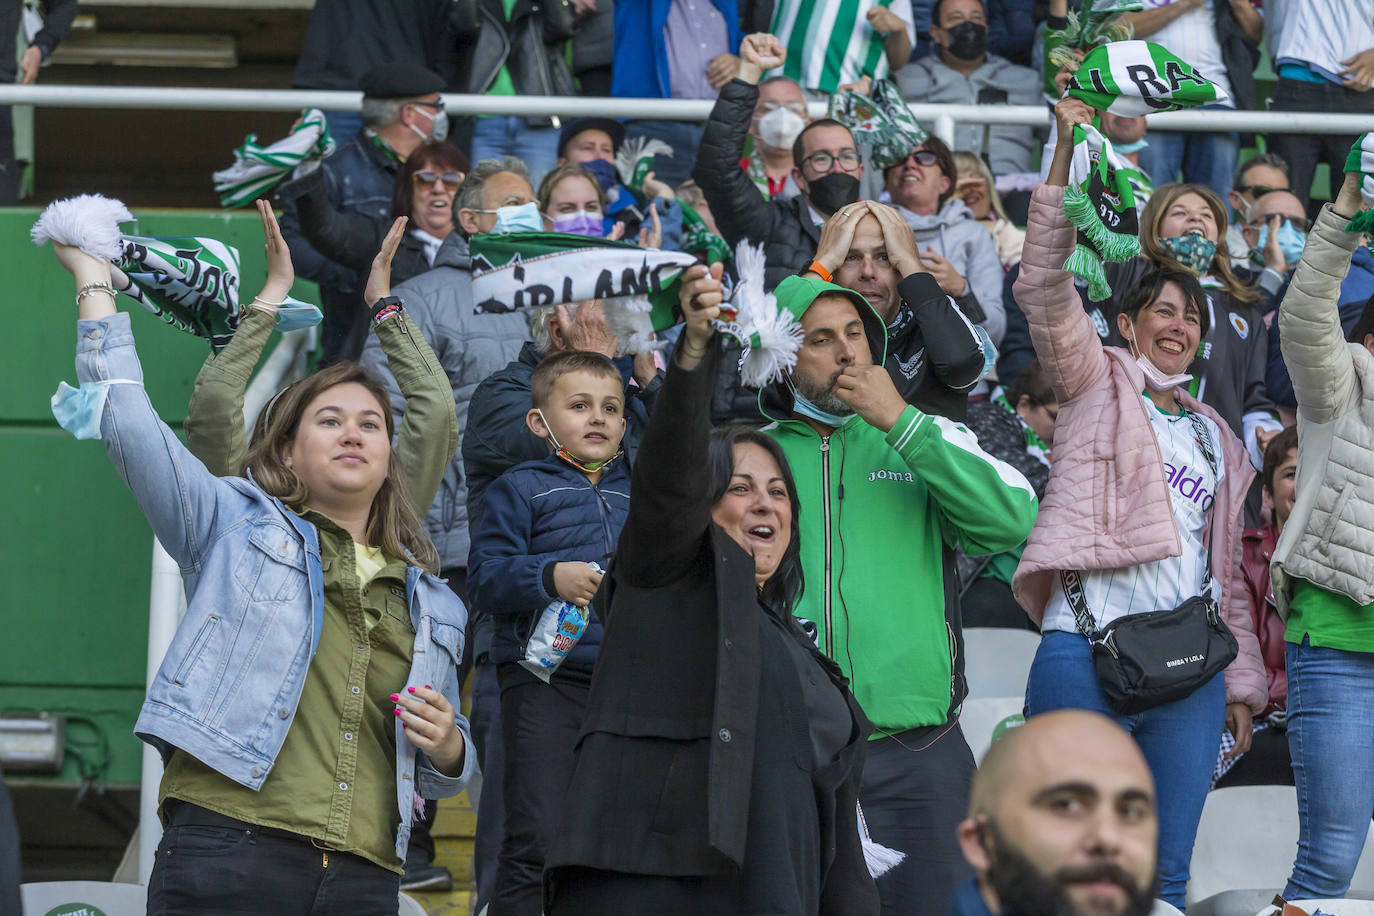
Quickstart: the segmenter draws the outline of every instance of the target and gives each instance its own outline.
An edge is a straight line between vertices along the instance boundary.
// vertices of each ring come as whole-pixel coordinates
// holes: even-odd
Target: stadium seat
[[[1264,909],[1289,878],[1295,856],[1299,824],[1295,788],[1287,786],[1242,786],[1213,790],[1206,801],[1193,852],[1187,900],[1189,916],[1250,916]],[[1374,892],[1374,842],[1368,841],[1352,881],[1352,899],[1358,899]],[[1374,916],[1374,911],[1362,907],[1351,912]]]
[[[968,628],[963,631],[965,658],[965,674],[970,698],[1024,696],[1029,670],[1040,641],[1040,635],[1029,631],[1005,628]]]
[[[964,700],[959,718],[959,724],[976,762],[981,762],[992,742],[995,731],[999,725],[1008,720],[1015,724],[1023,722],[1022,712],[1024,705],[1023,695],[1008,697],[983,697]]]

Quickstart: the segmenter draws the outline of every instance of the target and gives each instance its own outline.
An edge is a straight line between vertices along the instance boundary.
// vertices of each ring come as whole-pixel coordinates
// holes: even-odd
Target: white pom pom
[[[651,316],[652,304],[644,297],[624,297],[602,300],[607,328],[619,339],[619,348],[622,354],[634,354],[651,351],[659,346],[653,338],[654,331]]]
[[[615,156],[615,165],[622,182],[628,185],[632,181],[635,169],[640,160],[660,154],[670,158],[673,156],[673,148],[661,140],[641,136],[629,138],[623,141]]]
[[[42,246],[49,241],[76,247],[89,255],[116,262],[121,257],[121,237],[118,224],[134,218],[122,202],[99,195],[82,195],[49,204],[35,223],[30,234],[35,245]]]
[[[874,878],[879,877],[898,865],[906,858],[906,854],[881,845],[867,837],[862,837],[862,846],[866,865],[870,874]]]
[[[757,339],[757,344],[746,348],[740,367],[741,380],[750,387],[763,387],[795,366],[797,353],[803,338],[801,326],[792,314],[779,307],[775,296],[764,292],[765,257],[761,246],[750,246],[742,242],[736,249],[736,265],[741,279],[732,300],[737,310],[736,324],[744,337]]]

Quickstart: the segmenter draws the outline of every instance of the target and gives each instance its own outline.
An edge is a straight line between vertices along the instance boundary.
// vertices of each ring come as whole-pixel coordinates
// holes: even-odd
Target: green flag
[[[623,351],[633,353],[653,348],[648,332],[670,328],[678,321],[678,289],[681,272],[699,259],[683,252],[641,248],[631,243],[558,233],[530,232],[476,235],[470,240],[474,301],[478,311],[507,311],[600,299],[606,312],[608,326],[620,338]]]
[[[1133,40],[1100,45],[1086,55],[1068,85],[1064,95],[1082,100],[1094,108],[1122,116],[1132,117],[1229,100],[1227,93],[1194,68],[1159,45],[1147,41]]]
[[[304,160],[328,156],[335,149],[323,112],[317,109],[306,109],[286,137],[266,147],[258,145],[256,134],[247,135],[243,144],[234,151],[234,163],[228,168],[215,172],[212,177],[223,208],[234,208],[246,205],[264,194],[288,175]]]

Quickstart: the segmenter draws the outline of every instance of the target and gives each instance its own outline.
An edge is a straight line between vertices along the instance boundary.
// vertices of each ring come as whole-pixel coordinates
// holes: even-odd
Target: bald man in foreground
[[[1153,781],[1145,760],[1131,736],[1104,715],[1080,710],[1065,710],[1036,716],[993,743],[972,783],[969,816],[957,828],[962,852],[978,876],[961,888],[950,912],[955,916],[1145,916],[1152,908],[1156,883],[1157,824]]]

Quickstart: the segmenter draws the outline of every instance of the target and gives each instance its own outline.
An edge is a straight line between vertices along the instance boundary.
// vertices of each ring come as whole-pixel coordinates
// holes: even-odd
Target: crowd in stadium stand
[[[312,15],[293,85],[363,91],[362,112],[324,112],[334,150],[293,167],[262,202],[268,282],[197,378],[182,447],[140,391],[129,320],[115,310],[108,263],[65,245],[57,256],[78,280],[80,396],[64,401],[71,425],[100,438],[187,580],[189,607],[138,723],[167,761],[149,912],[252,912],[264,893],[294,901],[279,912],[392,912],[396,891],[448,887],[430,832],[436,802],[481,775],[474,868],[478,909],[491,914],[1147,914],[1157,899],[1184,910],[1196,835],[1210,791],[1231,786],[1296,785],[1300,833],[1284,899],[1335,899],[1349,892],[1374,805],[1374,260],[1367,245],[1374,191],[1374,135],[1147,130],[1144,111],[1264,109],[1261,44],[1267,42],[1274,110],[1369,115],[1374,130],[1374,0],[583,0],[546,4],[517,0],[319,0]],[[987,749],[964,733],[966,632],[977,627],[1039,633],[1018,724]],[[319,371],[276,395],[246,438],[237,422],[246,384],[296,276],[319,284]],[[450,116],[443,93],[712,100],[708,121],[593,117]],[[1040,126],[959,119],[948,144],[907,105],[1043,106]],[[740,330],[745,303],[769,302],[782,329]],[[627,251],[677,279],[660,289],[620,267]],[[628,290],[654,302],[652,332],[616,301]],[[768,374],[748,371],[780,338],[787,354]]]

